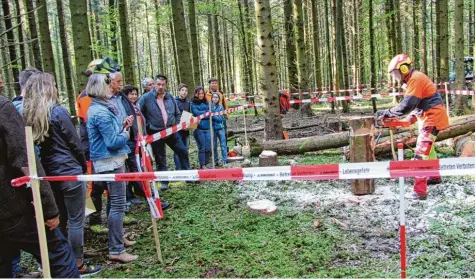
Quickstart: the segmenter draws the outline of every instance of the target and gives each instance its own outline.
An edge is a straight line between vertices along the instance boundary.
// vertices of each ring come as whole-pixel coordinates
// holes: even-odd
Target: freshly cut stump
[[[259,165],[260,167],[271,166],[278,166],[277,153],[273,151],[264,150],[259,156]]]
[[[469,133],[464,135],[456,137],[453,139],[456,156],[461,157],[474,157],[475,155],[475,142],[473,138],[472,137],[472,133]]]
[[[249,202],[247,204],[250,210],[251,211],[259,213],[268,215],[269,214],[273,214],[277,213],[277,207],[274,202],[271,201],[267,199],[262,199],[264,200],[261,200]]]

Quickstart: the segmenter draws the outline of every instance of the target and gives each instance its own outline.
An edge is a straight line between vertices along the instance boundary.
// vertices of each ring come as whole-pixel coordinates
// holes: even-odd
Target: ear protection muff
[[[409,68],[407,64],[402,64],[399,69],[402,74],[405,75],[409,72],[410,69]]]

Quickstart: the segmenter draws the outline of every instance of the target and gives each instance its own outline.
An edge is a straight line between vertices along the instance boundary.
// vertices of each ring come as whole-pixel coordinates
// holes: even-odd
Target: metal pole
[[[212,116],[210,115],[209,117],[210,129],[210,133],[211,151],[211,156],[212,166],[213,170],[215,168],[214,155],[214,139],[215,137],[213,128],[212,123]],[[209,102],[209,111],[211,115],[212,112],[212,104],[213,94]]]
[[[400,254],[401,274],[401,278],[406,278],[406,240],[405,217],[405,206],[404,195],[405,191],[404,186],[404,178],[400,176],[399,181],[399,186],[400,216]],[[403,143],[399,142],[398,145],[398,160],[403,162],[404,158],[404,150]]]
[[[447,115],[449,118],[450,114],[449,97],[448,94],[449,96],[448,88],[448,84],[446,81],[444,85],[445,87],[445,95],[446,105]]]

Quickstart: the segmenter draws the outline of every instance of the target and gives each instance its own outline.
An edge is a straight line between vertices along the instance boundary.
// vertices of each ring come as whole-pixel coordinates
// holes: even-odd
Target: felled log
[[[350,146],[350,162],[375,162],[374,148],[375,146],[374,125],[375,121],[373,115],[368,117],[363,117],[353,118],[349,121],[350,131],[350,140],[349,142]],[[351,190],[354,195],[361,195],[372,194],[375,190],[375,184],[374,179],[355,179],[351,181]]]
[[[461,157],[474,157],[475,155],[475,142],[472,136],[472,132],[464,135],[456,137],[453,140],[453,145],[455,152],[456,156]]]
[[[349,145],[349,132],[340,132],[321,136],[284,140],[275,140],[263,142],[250,137],[251,151],[252,156],[258,156],[264,150],[276,151],[280,155],[290,155],[342,147]],[[450,127],[440,132],[437,139],[439,141],[465,134],[475,130],[475,117],[472,115],[452,119]],[[396,138],[402,138],[405,144],[416,146],[416,136],[418,133],[418,127],[415,125],[411,127],[403,129],[398,129],[395,133]],[[375,150],[375,155],[388,153],[391,152],[390,141],[383,137]],[[381,131],[383,136],[388,135],[388,128]],[[377,131],[373,133],[376,135]]]
[[[460,123],[463,121],[456,121],[447,128],[439,132],[436,141],[440,141],[466,134],[466,133],[475,131],[475,123],[474,116],[472,116],[472,120],[470,120],[464,123]],[[417,134],[416,129],[414,131],[401,133],[395,135],[395,141],[400,141],[404,144],[405,148],[412,147],[412,148],[416,146],[417,138]],[[380,143],[376,145],[375,150],[375,154],[385,154],[391,152],[391,145],[389,139],[384,138]],[[396,151],[397,145],[394,146]]]

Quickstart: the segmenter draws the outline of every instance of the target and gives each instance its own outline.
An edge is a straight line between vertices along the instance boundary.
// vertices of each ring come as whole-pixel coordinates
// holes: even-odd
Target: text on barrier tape
[[[144,180],[165,181],[192,181],[225,180],[231,181],[244,180],[316,180],[343,179],[361,179],[407,177],[426,176],[444,176],[475,175],[475,157],[466,157],[464,158],[448,158],[436,160],[387,161],[383,162],[353,163],[301,166],[288,166],[220,169],[212,170],[188,170],[115,174],[39,177],[34,179],[53,181],[140,181]],[[21,177],[11,181],[13,186],[20,186],[30,181],[32,177]]]

